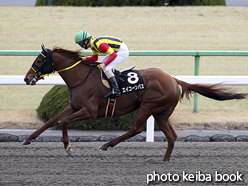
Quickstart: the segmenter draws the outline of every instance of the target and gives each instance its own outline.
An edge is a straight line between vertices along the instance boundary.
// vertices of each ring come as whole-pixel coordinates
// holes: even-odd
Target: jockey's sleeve
[[[99,47],[99,49],[106,53],[106,54],[110,55],[110,56],[106,62],[104,63],[105,65],[106,66],[112,62],[117,56],[116,52],[106,43],[101,43]]]
[[[98,59],[98,53],[97,55],[93,55],[90,57],[86,57],[86,60],[93,61],[97,61]]]

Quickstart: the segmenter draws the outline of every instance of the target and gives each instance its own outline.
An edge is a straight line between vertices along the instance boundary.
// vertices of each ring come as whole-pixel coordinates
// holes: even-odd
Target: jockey
[[[112,69],[124,61],[129,55],[129,51],[126,45],[123,41],[118,38],[110,36],[100,36],[94,37],[90,36],[90,34],[85,31],[79,31],[75,36],[75,42],[85,49],[91,48],[92,52],[92,56],[90,57],[82,58],[82,60],[98,61],[98,53],[108,54],[99,62],[102,63],[96,66],[101,70],[103,70],[109,80],[112,91],[106,95],[104,96],[107,97],[117,97],[121,95],[121,92]]]

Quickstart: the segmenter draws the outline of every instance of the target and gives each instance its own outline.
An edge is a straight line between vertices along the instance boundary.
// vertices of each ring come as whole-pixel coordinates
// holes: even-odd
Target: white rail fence
[[[215,84],[228,85],[248,85],[248,76],[172,76],[180,80],[185,81],[192,84],[197,83],[209,85]],[[24,81],[24,76],[20,75],[0,75],[0,85],[26,85]],[[46,75],[45,80],[41,80],[37,82],[37,85],[65,85],[65,83],[61,77],[57,75],[50,75],[52,76],[47,76]]]
[[[210,85],[214,84],[229,85],[248,85],[248,76],[173,76],[176,78],[180,80],[185,81],[192,84],[197,83]],[[24,81],[24,76],[18,75],[1,75],[0,78],[0,85],[26,85]],[[61,77],[60,76],[50,75],[52,76],[45,77],[45,80],[41,80],[37,82],[37,85],[65,85],[65,83]],[[146,140],[148,142],[153,142],[154,140],[154,120],[153,116],[150,116],[147,121]]]

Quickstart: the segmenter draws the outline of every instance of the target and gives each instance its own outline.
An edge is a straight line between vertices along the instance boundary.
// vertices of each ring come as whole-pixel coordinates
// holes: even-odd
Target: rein
[[[68,87],[69,90],[70,88],[70,90],[75,88],[84,83],[88,77],[91,72],[93,68],[93,65],[90,65],[90,69],[87,75],[83,81],[76,85],[72,87]],[[57,73],[69,70],[77,65],[83,61],[81,60],[79,60],[79,61],[72,65],[64,69],[56,71],[59,72]]]
[[[80,59],[79,61],[69,67],[68,67],[64,69],[56,71],[59,72],[57,73],[62,72],[68,70],[74,67],[80,63],[81,61]]]
[[[70,90],[75,88],[84,83],[88,77],[91,72],[93,68],[92,66],[94,65],[90,65],[90,69],[87,75],[83,81],[76,85],[72,87],[68,87]]]

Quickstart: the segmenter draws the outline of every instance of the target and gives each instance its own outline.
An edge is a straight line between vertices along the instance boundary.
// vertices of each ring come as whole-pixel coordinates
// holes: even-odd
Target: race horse
[[[54,47],[53,50],[47,49],[42,44],[42,50],[33,63],[26,75],[24,79],[27,85],[34,85],[45,75],[57,71],[67,85],[70,91],[69,102],[69,106],[59,114],[48,121],[40,128],[31,134],[28,138],[23,141],[23,145],[28,145],[32,140],[36,138],[47,129],[60,123],[62,127],[62,131],[64,147],[67,153],[70,154],[72,150],[69,141],[67,129],[67,125],[74,121],[91,119],[105,116],[107,101],[104,97],[110,90],[103,85],[101,81],[101,75],[99,69],[95,66],[100,63],[85,60],[81,60],[80,50],[76,51],[71,51],[58,47]],[[173,112],[179,100],[185,97],[189,99],[192,93],[196,92],[206,97],[217,100],[245,99],[248,94],[243,94],[235,93],[219,85],[213,85],[191,84],[185,82],[177,79],[156,68],[147,68],[149,69],[138,70],[143,79],[145,85],[145,89],[124,94],[117,98],[117,102],[115,108],[114,117],[120,116],[131,112],[139,108],[138,114],[131,129],[123,135],[115,139],[100,146],[98,150],[105,151],[110,147],[113,147],[122,142],[142,132],[142,130],[148,118],[153,115],[159,127],[165,135],[168,142],[168,146],[163,161],[169,161],[172,153],[177,136],[169,121],[169,118]]]

